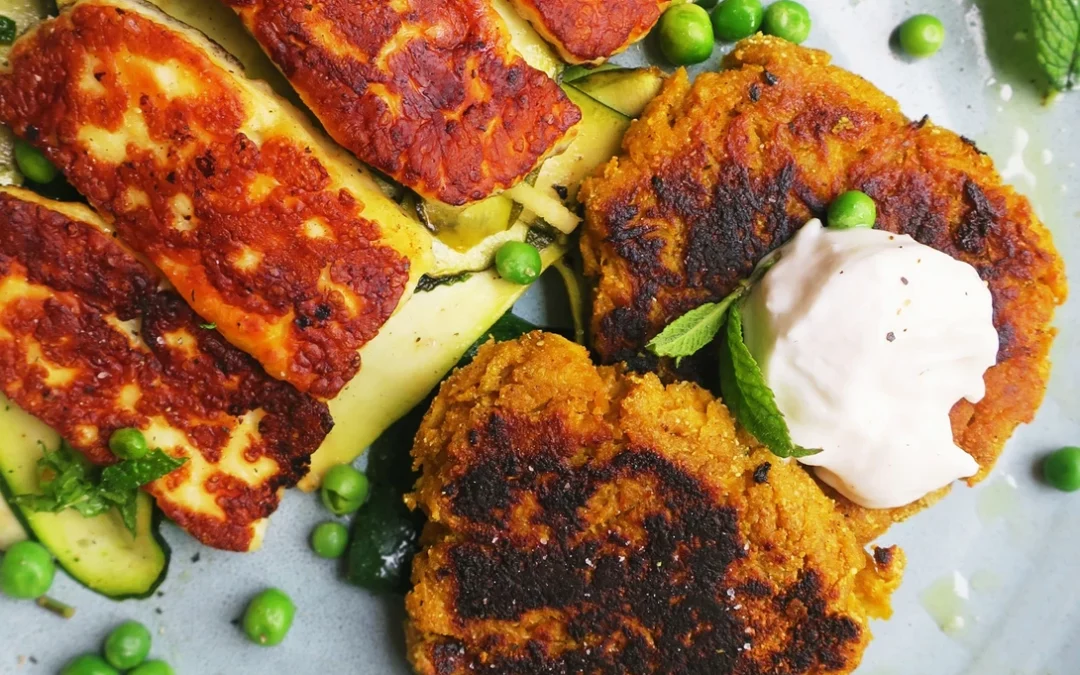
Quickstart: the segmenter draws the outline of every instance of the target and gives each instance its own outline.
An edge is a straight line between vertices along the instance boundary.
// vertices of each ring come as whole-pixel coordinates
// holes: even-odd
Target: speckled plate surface
[[[942,504],[889,531],[883,540],[906,548],[909,564],[891,621],[872,624],[876,637],[858,673],[866,675],[1076,675],[1080,663],[1080,495],[1068,496],[1040,485],[1035,472],[1040,456],[1062,445],[1080,443],[1080,303],[1072,301],[1057,314],[1060,335],[1054,349],[1055,369],[1046,400],[1034,424],[1019,429],[993,475],[974,490],[958,487]],[[285,498],[261,551],[246,556],[204,549],[173,526],[163,528],[173,550],[170,574],[153,599],[115,603],[99,597],[60,575],[51,594],[79,607],[75,618],[64,622],[32,605],[0,598],[0,673],[54,673],[73,654],[96,650],[110,627],[129,617],[143,622],[154,631],[154,653],[185,675],[258,673],[391,675],[410,672],[403,656],[402,599],[374,597],[341,581],[334,563],[317,559],[308,549],[307,534],[326,515],[313,496],[294,491]],[[1070,269],[1080,261],[1080,93],[1063,96],[1049,109],[1042,106],[1029,36],[1028,0],[805,0],[816,22],[808,45],[830,50],[838,63],[862,75],[899,100],[910,118],[929,114],[935,122],[973,138],[993,156],[1004,175],[1030,197],[1052,231]],[[272,650],[252,646],[230,621],[238,617],[248,596],[269,584],[288,590],[298,605],[297,620],[284,645]],[[925,62],[908,63],[890,51],[890,33],[905,16],[922,11],[934,12],[944,20],[950,35],[942,52]],[[559,282],[546,278],[519,303],[518,312],[541,323],[566,324]],[[635,65],[656,58],[648,41],[618,60]]]

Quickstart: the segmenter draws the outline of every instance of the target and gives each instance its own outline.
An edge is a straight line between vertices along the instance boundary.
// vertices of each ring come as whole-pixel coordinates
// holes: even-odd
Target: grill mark
[[[684,673],[692,675],[731,673],[765,674],[745,644],[754,642],[736,608],[747,599],[771,599],[785,613],[807,608],[809,623],[774,658],[792,673],[812,672],[818,665],[845,661],[848,646],[861,640],[859,627],[847,618],[829,615],[818,577],[811,572],[782,594],[764,582],[751,581],[731,590],[725,582],[733,564],[746,557],[735,509],[721,505],[714,490],[648,448],[627,448],[607,460],[569,461],[589,441],[570,437],[557,417],[535,421],[503,411],[491,413],[483,425],[470,431],[475,458],[446,488],[454,515],[470,519],[464,539],[448,548],[447,565],[436,574],[454,580],[453,606],[459,621],[519,621],[528,611],[558,610],[576,647],[558,649],[534,641],[509,654],[501,640],[492,638],[474,649],[449,639],[433,642],[428,651],[438,673],[476,670],[503,675],[539,675],[549,673]],[[594,536],[585,534],[590,523],[579,520],[600,488],[621,481],[650,484],[657,501],[640,514],[641,533],[616,530]],[[550,527],[551,540],[522,539],[508,530],[508,512],[528,497],[540,507],[529,528]],[[475,517],[494,508],[497,518]]]
[[[152,418],[162,418],[186,435],[195,451],[211,464],[219,463],[236,419],[261,408],[265,413],[258,426],[259,437],[246,450],[243,458],[251,463],[265,457],[273,460],[278,468],[253,487],[213,468],[200,488],[212,494],[224,514],[220,519],[189,511],[159,489],[186,480],[187,466],[150,486],[165,514],[205,544],[231,550],[247,550],[253,537],[252,524],[277,509],[279,489],[292,486],[308,471],[309,458],[333,426],[327,407],[285,383],[270,378],[254,360],[225,341],[217,331],[200,328],[206,321],[194,313],[174,291],[159,289],[160,278],[114,240],[90,224],[0,190],[0,277],[24,275],[30,283],[49,289],[50,297],[42,301],[23,300],[0,310],[0,328],[14,338],[0,341],[0,387],[13,402],[47,423],[94,464],[110,464],[117,460],[106,445],[113,430],[132,426],[145,428]],[[25,361],[25,342],[37,343],[46,361],[77,372],[69,385],[47,385],[42,369]],[[109,314],[123,321],[138,321],[139,335],[147,350],[132,348],[128,336],[107,320]],[[137,386],[140,395],[132,405],[117,404],[127,386]],[[187,344],[172,347],[171,335],[182,335]],[[93,427],[97,435],[88,441],[80,430]]]

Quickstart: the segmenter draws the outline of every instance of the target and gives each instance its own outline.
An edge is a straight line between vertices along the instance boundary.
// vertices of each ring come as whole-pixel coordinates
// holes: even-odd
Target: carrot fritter
[[[185,299],[235,345],[256,357],[271,375],[321,397],[332,398],[360,368],[360,348],[374,337],[430,264],[430,237],[378,189],[357,162],[309,127],[301,114],[260,84],[245,79],[238,67],[204,36],[137,0],[82,0],[21,38],[10,53],[11,70],[0,73],[0,120],[43,151],[114,226],[122,239],[160,268]]]
[[[151,446],[189,460],[176,471],[146,487],[166,515],[205,544],[227,550],[246,551],[259,544],[267,517],[277,508],[282,488],[292,486],[306,473],[309,459],[333,425],[327,407],[283,382],[270,378],[255,361],[229,344],[192,311],[174,291],[162,287],[162,276],[116,240],[105,224],[85,206],[52,202],[17,188],[0,188],[0,390],[13,402],[52,427],[96,465],[116,462],[107,442],[113,431],[131,426],[143,430]]]
[[[671,0],[513,0],[520,14],[527,19],[542,36],[555,47],[567,62],[578,64],[597,64],[619,53],[648,34],[666,8],[671,4]]]
[[[431,199],[455,205],[481,199],[518,183],[546,156],[567,143],[582,114],[548,75],[529,66],[512,48],[507,27],[486,0],[242,0],[222,0],[234,7],[258,41],[333,137],[367,163]]]
[[[803,470],[740,442],[728,411],[705,390],[686,382],[664,386],[655,375],[626,375],[617,367],[594,368],[585,349],[553,334],[533,333],[518,341],[482,347],[475,361],[446,380],[418,432],[412,456],[422,475],[409,499],[430,517],[413,570],[414,588],[406,600],[408,655],[421,675],[578,673],[793,674],[848,673],[857,665],[870,638],[867,617],[885,617],[904,562],[895,546],[868,556],[829,499]]]
[[[906,234],[975,267],[992,291],[1000,348],[997,365],[986,372],[987,396],[975,406],[963,400],[951,411],[956,442],[977,460],[983,469],[971,482],[986,476],[1017,424],[1031,420],[1043,397],[1048,376],[1053,312],[1066,296],[1065,271],[1047,230],[1037,219],[1028,200],[1003,183],[990,160],[969,141],[924,119],[913,122],[904,117],[895,101],[858,76],[831,65],[827,54],[758,36],[743,42],[727,57],[727,72],[701,74],[691,86],[684,70],[673,77],[624,139],[624,152],[582,187],[587,223],[581,242],[587,273],[597,281],[592,320],[595,348],[605,361],[629,360],[647,367],[656,362],[641,355],[645,344],[669,322],[697,305],[725,297],[766,253],[783,244],[810,218],[823,218],[829,201],[848,189],[861,189],[877,201],[879,228]],[[895,511],[873,511],[847,506],[868,539],[930,500]]]

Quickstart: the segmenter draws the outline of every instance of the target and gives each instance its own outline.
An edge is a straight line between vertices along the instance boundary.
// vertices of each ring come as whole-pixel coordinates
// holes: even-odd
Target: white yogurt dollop
[[[799,461],[816,467],[817,476],[853,501],[868,508],[888,508],[906,505],[957,479],[974,475],[979,467],[973,458],[954,444],[949,412],[961,398],[977,403],[986,393],[982,374],[995,363],[998,347],[990,292],[973,267],[905,236],[864,228],[845,230],[826,229],[816,220],[807,224],[782,250],[780,260],[751,291],[743,307],[745,341],[765,374],[796,445],[824,450]]]

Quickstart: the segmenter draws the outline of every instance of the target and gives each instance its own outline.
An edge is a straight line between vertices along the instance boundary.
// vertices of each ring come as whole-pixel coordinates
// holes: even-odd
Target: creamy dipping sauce
[[[750,292],[743,307],[745,342],[761,367],[796,444],[823,452],[799,460],[815,467],[819,477],[851,500],[868,508],[888,508],[906,505],[955,480],[973,475],[980,469],[974,459],[954,443],[949,412],[961,398],[977,403],[986,393],[982,374],[997,362],[998,336],[993,324],[992,295],[973,267],[903,235],[865,228],[843,230],[825,229],[816,219],[807,224],[781,251],[779,261]]]

